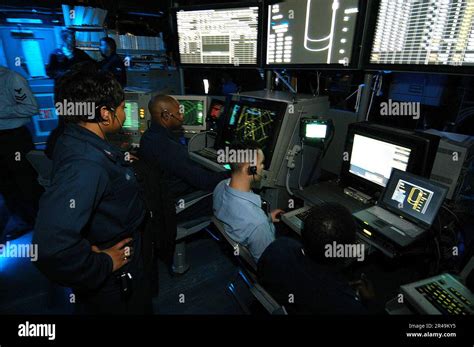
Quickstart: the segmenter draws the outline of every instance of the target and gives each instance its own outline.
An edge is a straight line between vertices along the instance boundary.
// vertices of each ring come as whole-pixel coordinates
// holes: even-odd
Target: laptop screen
[[[390,177],[389,181],[382,197],[383,204],[394,213],[401,215],[416,223],[420,223],[431,226],[445,198],[447,192],[446,188],[432,182],[427,179],[409,173],[394,169]]]

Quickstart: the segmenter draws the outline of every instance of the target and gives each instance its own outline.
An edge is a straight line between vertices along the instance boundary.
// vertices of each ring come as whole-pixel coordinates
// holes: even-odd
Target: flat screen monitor
[[[265,156],[264,164],[267,169],[270,167],[271,162],[280,131],[281,126],[287,106],[287,104],[283,102],[254,98],[240,97],[240,100],[232,100],[229,105],[226,115],[225,123],[216,140],[216,149],[223,148],[230,145],[234,142],[249,140],[255,141],[261,148]]]
[[[434,159],[439,139],[434,137],[427,137],[422,134],[374,124],[367,122],[350,124],[348,131],[341,174],[344,184],[372,195],[381,192],[386,186],[394,169],[429,177]]]
[[[202,65],[249,66],[257,66],[259,62],[260,38],[259,22],[260,18],[260,5],[235,5],[231,7],[222,5],[177,9],[175,18],[178,40],[179,63],[183,65]]]
[[[325,140],[328,134],[328,122],[325,120],[307,118],[300,120],[300,137],[304,142],[308,143],[315,142],[319,142]]]
[[[207,96],[185,96],[177,95],[179,96],[172,96],[177,99],[180,104],[180,110],[183,114],[184,118],[183,127],[186,133],[187,132],[195,133],[206,130],[207,101]]]
[[[391,173],[394,168],[404,171],[407,169],[409,158],[410,160],[411,149],[397,144],[379,140],[355,133],[354,137],[351,155],[349,173],[356,175],[378,185],[385,187],[390,177]]]
[[[131,130],[138,130],[140,126],[139,115],[139,107],[138,103],[139,102],[126,100],[125,103],[125,120],[123,126],[124,129]]]
[[[447,188],[433,182],[426,178],[421,177],[398,170],[394,170],[387,185],[381,200],[384,207],[417,223],[427,226],[431,226],[447,194]]]
[[[474,28],[473,24],[474,2],[469,0],[445,1],[381,0],[374,7],[370,25],[375,29],[368,31],[372,34],[367,38],[371,45],[368,62],[370,67],[385,66],[389,69],[414,70],[437,70],[438,68],[455,71],[474,66]]]
[[[283,65],[328,65],[335,64],[341,66],[347,66],[352,65],[354,58],[354,49],[358,25],[358,20],[360,12],[359,5],[359,0],[286,0],[268,6],[267,27],[267,41],[266,66]]]

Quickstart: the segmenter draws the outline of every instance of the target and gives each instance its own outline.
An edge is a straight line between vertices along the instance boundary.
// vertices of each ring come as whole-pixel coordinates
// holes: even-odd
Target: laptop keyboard
[[[469,311],[466,310],[464,305],[471,305],[470,301],[468,300],[454,288],[450,287],[449,290],[442,287],[436,282],[432,282],[415,288],[419,293],[441,312],[444,314],[455,315],[468,315]]]
[[[368,212],[382,220],[379,223],[385,223],[385,225],[379,227],[384,227],[388,225],[392,225],[396,227],[407,234],[412,237],[416,236],[421,230],[415,226],[411,223],[402,219],[391,213],[379,207],[375,206],[375,207],[369,209]],[[378,225],[377,223],[374,224]]]

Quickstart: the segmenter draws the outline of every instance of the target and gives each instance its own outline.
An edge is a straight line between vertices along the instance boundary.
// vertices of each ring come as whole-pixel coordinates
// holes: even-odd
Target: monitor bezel
[[[444,186],[436,182],[434,182],[425,177],[420,176],[412,173],[394,168],[392,171],[391,175],[386,187],[380,197],[378,203],[378,205],[416,224],[426,228],[430,227],[433,223],[446,197],[448,189]],[[438,212],[434,215],[432,223],[428,223],[422,220],[412,216],[401,209],[394,208],[394,207],[384,202],[384,200],[388,193],[388,189],[386,189],[394,179],[403,179],[407,176],[412,177],[425,183],[433,186],[442,190],[441,203],[438,208]]]
[[[183,123],[182,127],[186,134],[187,133],[198,133],[202,131],[206,131],[207,127],[207,119],[206,119],[208,111],[208,97],[206,96],[190,95],[169,95],[172,97],[178,100],[178,102],[181,100],[199,101],[203,101],[204,103],[203,125],[186,125]]]
[[[401,64],[376,64],[370,62],[370,57],[372,53],[373,40],[374,40],[376,28],[378,11],[380,6],[380,1],[369,0],[368,9],[367,8],[366,30],[361,57],[362,64],[362,68],[367,71],[373,72],[380,71],[394,71],[401,72],[424,73],[435,73],[461,75],[470,75],[474,74],[474,66],[458,66],[436,65]]]
[[[262,67],[262,61],[263,39],[264,37],[262,32],[263,16],[264,16],[263,9],[263,4],[260,2],[253,2],[249,1],[240,3],[236,2],[220,4],[214,4],[198,5],[177,7],[172,9],[172,28],[176,36],[173,47],[177,55],[177,65],[186,68],[197,68],[222,67],[235,69],[258,68]],[[237,65],[233,64],[211,64],[181,63],[181,56],[179,52],[179,39],[177,21],[177,13],[180,11],[194,11],[214,9],[248,8],[246,7],[258,7],[257,46],[257,59],[255,64],[241,64]]]
[[[268,30],[269,8],[270,4],[265,4],[265,7],[263,21],[263,42],[264,46],[262,60],[263,68],[271,70],[274,69],[306,69],[315,70],[313,69],[322,70],[360,70],[362,66],[361,59],[362,50],[365,32],[365,24],[366,8],[367,2],[363,0],[359,0],[359,13],[357,17],[353,44],[352,48],[351,61],[347,66],[338,63],[326,64],[297,63],[295,64],[288,63],[276,64],[267,64],[267,50]]]

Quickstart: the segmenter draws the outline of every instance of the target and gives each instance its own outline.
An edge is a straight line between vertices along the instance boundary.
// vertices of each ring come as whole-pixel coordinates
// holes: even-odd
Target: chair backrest
[[[225,230],[223,222],[218,219],[214,216],[212,219],[212,221],[222,235],[231,246],[234,250],[238,250],[238,254],[252,270],[255,274],[257,271],[257,265],[255,261],[248,248],[232,239]]]
[[[240,274],[246,277],[250,275],[251,286],[249,283],[249,288],[252,294],[263,306],[271,315],[286,315],[287,313],[285,308],[281,305],[258,283],[257,276],[257,265],[248,249],[244,246],[233,240],[225,231],[223,222],[213,216],[212,221],[222,235],[226,240],[234,249],[239,249],[239,256],[247,266],[246,265],[248,271],[245,271],[246,274]]]

